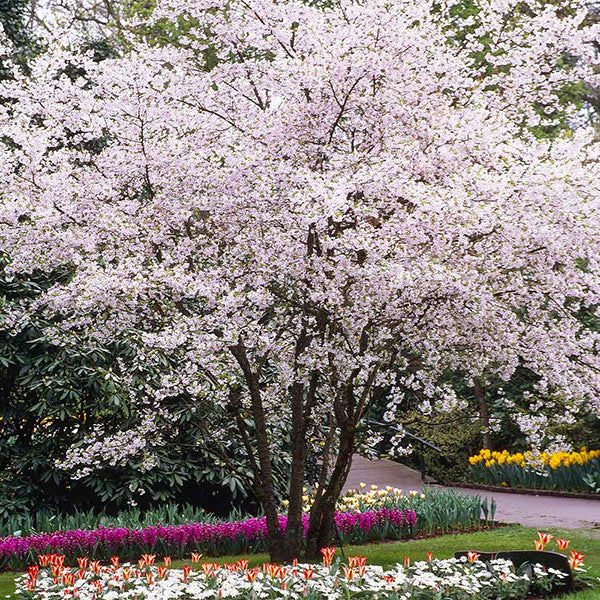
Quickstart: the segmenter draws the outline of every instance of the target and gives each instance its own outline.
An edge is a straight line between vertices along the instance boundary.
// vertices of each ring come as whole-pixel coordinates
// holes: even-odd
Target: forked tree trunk
[[[339,449],[332,473],[325,486],[320,486],[311,510],[306,540],[303,540],[302,501],[308,443],[306,437],[310,413],[316,390],[316,375],[311,381],[308,392],[308,402],[304,401],[305,385],[299,382],[290,387],[290,397],[292,417],[291,444],[291,465],[287,522],[286,531],[280,531],[267,425],[261,394],[259,374],[253,371],[247,356],[245,347],[240,343],[229,348],[242,370],[248,388],[251,402],[251,410],[255,426],[256,460],[251,460],[256,482],[255,491],[265,511],[268,535],[266,542],[268,552],[273,562],[284,563],[304,555],[308,558],[319,558],[320,549],[331,544],[334,531],[335,506],[348,475],[354,450],[356,425],[353,418],[347,416],[341,402],[336,403],[335,418],[330,422],[333,428],[336,421],[340,429]],[[346,400],[352,400],[352,386],[348,385],[345,392]],[[248,443],[247,450],[254,457],[253,450]]]
[[[259,377],[252,369],[247,356],[245,347],[240,343],[229,348],[238,362],[243,373],[249,389],[251,404],[251,410],[256,430],[256,440],[258,460],[258,473],[254,474],[259,478],[255,487],[258,497],[265,511],[268,532],[267,547],[269,553],[273,560],[280,560],[279,555],[283,546],[283,535],[279,527],[278,513],[274,488],[271,455],[266,422],[259,384]]]
[[[340,447],[332,474],[326,487],[316,498],[310,513],[310,518],[306,541],[305,557],[309,559],[320,558],[320,549],[330,545],[333,541],[335,509],[338,498],[345,483],[350,469],[354,447],[354,428],[344,428],[340,435]]]

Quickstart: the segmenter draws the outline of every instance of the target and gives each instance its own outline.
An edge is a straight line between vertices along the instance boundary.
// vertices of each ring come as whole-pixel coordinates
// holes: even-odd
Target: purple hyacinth
[[[94,530],[70,530],[19,537],[10,536],[0,539],[0,558],[26,558],[28,554],[59,553],[70,555],[86,554],[91,556],[146,548],[151,550],[159,544],[181,554],[185,552],[207,546],[217,551],[226,551],[229,544],[236,543],[248,544],[264,540],[268,534],[265,516],[237,521],[210,523],[193,523],[175,526],[155,525],[139,529],[98,527]],[[414,527],[418,518],[414,511],[382,508],[376,511],[354,512],[336,512],[334,518],[336,527],[341,534],[361,533],[366,535],[375,527],[389,524],[397,528]],[[305,537],[308,529],[309,516],[303,513],[302,524]],[[279,519],[279,527],[284,530],[287,524],[287,517],[282,515]]]

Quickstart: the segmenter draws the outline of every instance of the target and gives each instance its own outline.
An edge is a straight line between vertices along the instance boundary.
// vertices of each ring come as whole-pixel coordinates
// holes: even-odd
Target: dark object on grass
[[[501,551],[496,553],[484,552],[478,552],[479,555],[478,560],[488,562],[494,559],[503,559],[510,560],[514,565],[516,570],[527,564],[531,570],[534,564],[539,564],[547,569],[552,568],[564,572],[566,577],[557,581],[553,587],[553,592],[573,592],[574,588],[573,575],[567,557],[561,553],[546,551],[526,551]],[[467,557],[467,551],[461,551],[454,554],[455,558]]]

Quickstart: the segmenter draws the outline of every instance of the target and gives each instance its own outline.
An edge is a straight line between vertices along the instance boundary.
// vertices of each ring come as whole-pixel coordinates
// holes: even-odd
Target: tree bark
[[[485,398],[485,394],[484,389],[479,379],[474,379],[474,394],[478,404],[479,414],[479,418],[482,430],[482,447],[486,449],[492,449],[492,441],[490,431],[490,417],[489,408]]]
[[[280,531],[267,426],[260,388],[260,368],[255,372],[250,363],[245,346],[241,342],[229,348],[242,370],[250,396],[251,410],[256,430],[256,461],[253,465],[261,475],[257,487],[257,495],[265,511],[268,532],[267,549],[273,562],[288,562],[303,555],[310,558],[319,558],[320,549],[330,544],[334,530],[335,507],[349,471],[355,446],[356,421],[360,419],[363,406],[355,407],[354,387],[353,382],[356,374],[352,375],[347,384],[343,386],[334,402],[334,416],[331,420],[331,442],[336,427],[340,432],[339,449],[332,473],[326,485],[320,485],[310,514],[305,547],[303,543],[304,535],[302,501],[308,446],[307,435],[312,409],[316,400],[318,373],[312,373],[308,387],[303,381],[296,381],[289,389],[292,421],[291,428],[291,463],[289,489],[289,500],[286,531]],[[370,377],[368,388],[372,382]]]
[[[301,555],[302,551],[302,540],[304,532],[302,522],[302,501],[307,452],[306,427],[303,398],[304,392],[304,385],[296,381],[290,391],[292,420],[291,443],[291,464],[289,490],[289,502],[284,546],[281,553],[286,555],[283,560],[288,561]]]
[[[261,477],[258,488],[259,498],[265,511],[268,532],[267,549],[273,561],[285,560],[285,556],[282,556],[283,544],[283,536],[279,524],[273,481],[273,474],[267,428],[259,383],[259,374],[253,371],[247,356],[246,349],[241,342],[234,346],[230,346],[230,350],[240,366],[250,393],[251,409],[256,430],[257,451]]]
[[[354,447],[355,427],[346,425],[342,429],[340,435],[340,446],[333,471],[326,488],[318,494],[311,510],[306,542],[306,557],[310,559],[319,558],[321,548],[328,546],[331,542],[334,529],[335,506],[347,477],[351,464]]]

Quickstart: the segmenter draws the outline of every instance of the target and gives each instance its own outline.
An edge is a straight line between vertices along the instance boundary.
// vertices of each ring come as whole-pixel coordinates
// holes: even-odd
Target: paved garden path
[[[594,500],[493,492],[461,488],[453,488],[462,493],[486,496],[490,499],[494,498],[498,506],[496,518],[502,521],[540,528],[559,527],[569,529],[588,529],[600,534],[600,500]],[[355,454],[345,489],[357,489],[360,482],[382,486],[390,485],[405,490],[420,490],[422,486],[419,472],[389,460],[370,461]]]

